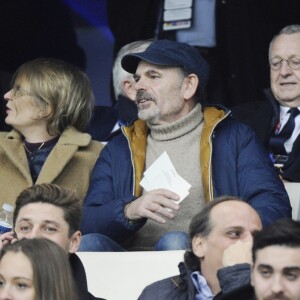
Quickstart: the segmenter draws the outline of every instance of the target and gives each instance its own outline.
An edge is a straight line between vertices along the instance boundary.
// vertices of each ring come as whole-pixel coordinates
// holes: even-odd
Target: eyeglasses
[[[27,91],[23,89],[21,89],[17,87],[18,88],[12,88],[12,95],[14,99],[15,97],[15,99],[20,97],[28,95],[29,96],[33,96],[33,93]]]
[[[278,70],[282,67],[283,61],[287,61],[286,62],[290,69],[294,70],[298,70],[300,67],[300,58],[294,57],[289,59],[277,58],[273,58],[269,60],[271,70]]]

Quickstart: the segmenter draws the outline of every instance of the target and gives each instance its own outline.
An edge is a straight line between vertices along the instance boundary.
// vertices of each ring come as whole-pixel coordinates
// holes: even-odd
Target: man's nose
[[[284,76],[289,75],[293,73],[293,70],[289,67],[288,62],[283,60],[282,63],[281,68],[279,70],[281,75]]]
[[[144,90],[146,89],[145,80],[141,78],[136,82],[135,83],[134,87],[136,91],[140,90]]]
[[[26,236],[27,239],[39,238],[42,237],[40,230],[37,228],[33,228]]]
[[[271,288],[272,293],[276,295],[282,293],[283,291],[283,285],[281,276],[277,275],[279,276],[274,276],[272,280],[270,288]]]

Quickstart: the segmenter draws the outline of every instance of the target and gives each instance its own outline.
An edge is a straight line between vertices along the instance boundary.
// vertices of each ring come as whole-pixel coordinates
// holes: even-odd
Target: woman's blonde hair
[[[27,79],[31,87],[30,91],[37,99],[37,103],[41,108],[49,105],[51,109],[48,118],[48,132],[52,135],[61,134],[67,126],[74,126],[77,130],[81,131],[85,129],[91,117],[94,105],[94,97],[88,76],[76,67],[66,62],[50,58],[39,58],[25,63],[18,68],[13,77],[12,82],[13,87],[19,79]]]

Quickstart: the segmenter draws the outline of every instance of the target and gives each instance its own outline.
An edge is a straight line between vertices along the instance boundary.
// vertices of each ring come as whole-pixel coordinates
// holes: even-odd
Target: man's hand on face
[[[126,205],[125,210],[125,215],[128,219],[133,220],[137,220],[143,218],[151,219],[159,223],[165,223],[166,221],[175,217],[174,211],[179,211],[179,205],[175,201],[179,201],[179,196],[175,193],[165,189],[157,189],[149,192]]]
[[[222,259],[222,263],[223,267],[227,267],[239,264],[245,263],[252,264],[252,256],[251,252],[252,246],[253,241],[251,240],[244,241],[238,240],[237,242],[231,245],[224,251]]]
[[[17,239],[15,236],[15,235],[14,231],[10,231],[0,235],[0,249],[1,249],[6,245],[12,243],[13,243],[18,240]]]

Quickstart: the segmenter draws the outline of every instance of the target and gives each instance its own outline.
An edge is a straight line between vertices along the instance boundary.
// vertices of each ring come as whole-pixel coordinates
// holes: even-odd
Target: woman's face
[[[17,78],[12,89],[5,94],[3,98],[7,101],[6,108],[7,117],[5,118],[5,122],[21,132],[25,129],[30,129],[37,126],[41,127],[42,123],[47,124],[47,118],[44,117],[48,114],[39,102],[40,101],[31,91],[30,87],[30,83],[24,78]]]
[[[35,290],[33,280],[33,270],[30,262],[28,258],[21,252],[14,252],[10,251],[5,254],[2,258],[0,262],[0,300],[35,300]]]

